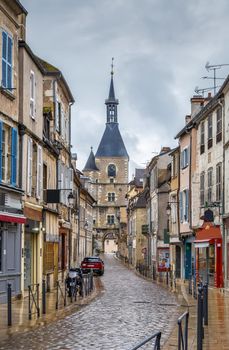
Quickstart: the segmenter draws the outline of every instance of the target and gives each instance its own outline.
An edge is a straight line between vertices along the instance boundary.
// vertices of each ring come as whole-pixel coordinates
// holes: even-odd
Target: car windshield
[[[85,262],[101,262],[100,258],[96,258],[88,257],[89,258],[85,258],[84,261]]]

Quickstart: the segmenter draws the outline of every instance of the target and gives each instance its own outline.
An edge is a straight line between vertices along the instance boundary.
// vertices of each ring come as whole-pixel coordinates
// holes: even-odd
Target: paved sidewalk
[[[35,312],[35,307],[33,310],[32,320],[29,320],[29,305],[28,296],[27,296],[20,300],[14,299],[12,301],[12,326],[8,327],[7,322],[7,304],[0,304],[0,338],[1,340],[13,334],[26,331],[35,327],[46,324],[50,322],[58,320],[63,318],[85,305],[86,305],[97,296],[102,289],[102,284],[98,278],[94,278],[94,285],[95,287],[92,293],[87,296],[83,298],[77,295],[77,300],[71,303],[70,298],[67,297],[67,303],[65,308],[63,304],[63,299],[59,298],[59,307],[56,311],[56,289],[46,294],[46,313],[44,316],[42,313],[41,300],[40,298],[40,317],[38,318]]]
[[[229,293],[224,293],[218,289],[214,288],[209,288],[208,309],[209,313],[208,322],[208,326],[205,326],[205,335],[203,343],[203,350],[229,350]],[[187,285],[183,284],[180,286],[180,290],[187,304],[187,307],[181,309],[181,313],[189,309],[189,326],[188,349],[192,350],[196,350],[197,348],[196,344],[197,342],[196,334],[197,330],[197,303],[195,299],[187,293]],[[172,350],[177,349],[178,327],[176,326],[170,336],[163,348],[163,350]]]

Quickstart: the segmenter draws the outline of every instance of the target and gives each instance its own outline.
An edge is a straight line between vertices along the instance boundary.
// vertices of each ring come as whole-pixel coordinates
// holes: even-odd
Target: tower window
[[[108,176],[111,177],[116,177],[116,166],[114,164],[110,164],[108,167]]]
[[[111,224],[110,225],[114,224],[114,215],[107,215],[107,224]]]
[[[108,201],[110,202],[114,202],[115,200],[115,193],[108,193]]]

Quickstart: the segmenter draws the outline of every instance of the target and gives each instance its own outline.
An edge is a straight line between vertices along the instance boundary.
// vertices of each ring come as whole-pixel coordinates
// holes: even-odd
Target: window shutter
[[[189,192],[188,188],[185,192],[186,200],[186,204],[185,202],[186,205],[186,209],[185,207],[186,213],[186,221],[189,221]]]
[[[27,192],[31,197],[32,185],[32,139],[30,138],[28,138],[28,144],[27,161]]]
[[[41,146],[38,145],[37,150],[37,183],[36,196],[39,200],[41,198],[42,182],[42,150]]]
[[[12,45],[13,43],[11,37],[8,36],[8,57],[7,74],[7,88],[12,88]]]
[[[57,92],[57,83],[55,80],[54,85],[54,90],[55,102],[54,100],[55,106],[55,127],[58,132],[60,128],[59,121],[59,106]]]
[[[6,58],[7,60],[7,35],[3,30],[2,33],[2,86],[5,87],[6,87],[7,81],[6,77],[7,75],[6,70],[7,72]]]
[[[69,188],[73,191],[73,169],[71,168],[69,169],[70,177],[70,181],[69,186],[70,184]]]
[[[61,135],[64,139],[65,135],[65,121],[63,108],[61,108]]]
[[[183,159],[184,153],[185,152],[181,151],[180,158],[180,168],[183,169]]]
[[[179,203],[180,201],[179,206],[180,204],[180,222],[183,222],[183,194],[181,191],[179,194],[180,199]]]
[[[2,180],[2,133],[3,123],[4,122],[0,121],[0,183]]]
[[[190,145],[187,149],[187,154],[186,165],[187,167],[190,163]]]
[[[18,133],[16,128],[12,128],[11,143],[11,184],[14,186],[16,186],[17,178],[17,147],[18,137]]]

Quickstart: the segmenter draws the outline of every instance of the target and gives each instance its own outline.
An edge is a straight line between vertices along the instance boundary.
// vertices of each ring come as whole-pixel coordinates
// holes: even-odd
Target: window
[[[1,180],[4,182],[9,183],[10,181],[10,174],[11,168],[10,159],[11,151],[10,132],[10,127],[9,127],[5,124],[2,123],[1,145],[1,172],[2,170],[1,176]]]
[[[210,114],[208,118],[208,149],[212,147],[212,134],[213,136],[212,131],[212,114]]]
[[[115,200],[115,193],[108,193],[108,201],[110,202],[114,202]]]
[[[212,194],[213,178],[213,169],[211,168],[209,169],[208,170],[208,203],[211,203],[212,201]]]
[[[181,153],[181,167],[182,169],[188,166],[189,164],[189,147],[188,147],[184,149],[183,150]]]
[[[17,175],[17,154],[18,134],[17,129],[9,127],[9,126],[0,121],[0,181],[3,181],[7,183],[11,183],[14,187],[16,185]]]
[[[205,126],[204,122],[202,122],[200,128],[200,154],[203,154],[205,150]]]
[[[204,206],[205,202],[205,174],[203,171],[200,175],[200,205],[203,206]]]
[[[108,176],[111,177],[116,177],[116,166],[113,164],[109,164],[108,169]]]
[[[184,199],[184,221],[188,222],[189,220],[189,190],[185,190],[183,191]]]
[[[43,119],[43,135],[45,139],[50,140],[50,115],[45,113],[44,112]]]
[[[3,234],[4,233],[0,232],[0,271],[2,271],[2,255],[3,241]]]
[[[30,195],[31,195],[32,191],[32,159],[33,143],[31,138],[28,138],[28,142],[27,159],[27,194]]]
[[[110,225],[114,224],[114,215],[107,215],[107,224],[111,224]]]
[[[216,201],[221,201],[221,187],[222,171],[222,163],[218,163],[216,166]]]
[[[222,139],[222,108],[218,108],[217,111],[217,119],[216,134],[216,142],[220,142]]]
[[[30,74],[30,114],[31,118],[35,119],[35,76],[33,71],[31,71]]]
[[[179,201],[180,215],[180,221],[182,224],[183,220],[183,194],[181,191],[179,194]]]
[[[11,90],[12,88],[12,49],[13,43],[12,39],[7,32],[3,31],[2,32],[2,86],[7,89]]]
[[[47,199],[47,190],[46,192],[48,183],[47,178],[48,180],[47,175],[48,177],[47,169],[47,165],[45,164],[43,164],[43,198],[45,203]]]
[[[41,198],[42,184],[42,149],[40,145],[38,145],[37,148],[37,167],[36,178],[37,182],[36,187],[36,196],[39,200]]]

